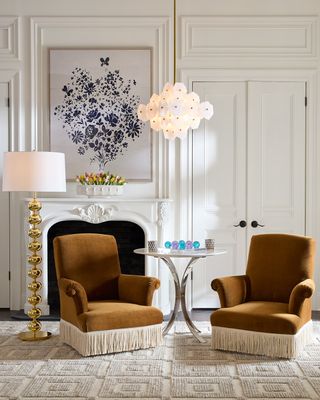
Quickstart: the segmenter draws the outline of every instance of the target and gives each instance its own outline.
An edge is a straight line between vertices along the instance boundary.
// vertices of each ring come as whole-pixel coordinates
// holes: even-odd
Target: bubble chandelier
[[[176,0],[174,0],[174,84],[166,83],[161,93],[152,95],[148,104],[140,104],[137,111],[139,119],[145,122],[150,121],[151,128],[156,131],[162,131],[166,139],[173,140],[178,137],[182,139],[186,136],[189,128],[194,129],[198,128],[202,118],[209,120],[213,114],[213,105],[207,101],[201,102],[199,96],[194,92],[187,93],[187,88],[182,82],[176,82]]]

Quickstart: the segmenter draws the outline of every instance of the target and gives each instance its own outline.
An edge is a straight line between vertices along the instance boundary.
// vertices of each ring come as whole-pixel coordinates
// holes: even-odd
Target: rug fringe
[[[155,347],[161,344],[163,339],[162,333],[161,324],[132,328],[99,331],[87,332],[83,332],[69,322],[60,319],[60,334],[61,340],[75,349],[82,355],[86,356],[110,353],[129,351],[137,349],[143,349],[151,347]]]
[[[303,350],[304,346],[312,341],[312,334],[313,332],[312,321],[308,321],[295,335],[266,333],[244,330],[228,328],[216,326],[212,326],[212,347],[215,349],[233,351],[237,352],[261,355],[265,355],[273,357],[290,358],[295,358]]]

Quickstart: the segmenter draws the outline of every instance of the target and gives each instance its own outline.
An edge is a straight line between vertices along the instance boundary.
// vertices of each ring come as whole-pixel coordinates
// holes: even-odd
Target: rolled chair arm
[[[119,299],[126,302],[150,306],[152,302],[154,291],[160,287],[160,280],[156,278],[152,277],[136,275],[132,275],[120,274],[118,283],[119,293]]]
[[[221,305],[222,308],[235,306],[242,303],[246,300],[248,281],[249,278],[245,275],[240,275],[238,276],[229,276],[221,278],[214,279],[211,283],[212,289],[218,293]]]
[[[289,300],[289,313],[295,314],[301,317],[304,302],[306,298],[307,299],[310,298],[314,292],[315,288],[314,281],[311,279],[307,279],[301,282],[300,282],[292,289]]]
[[[86,292],[84,288],[79,282],[65,278],[60,278],[59,283],[60,290],[62,290],[67,296],[72,298],[74,302],[76,309],[78,315],[88,311],[88,301]]]

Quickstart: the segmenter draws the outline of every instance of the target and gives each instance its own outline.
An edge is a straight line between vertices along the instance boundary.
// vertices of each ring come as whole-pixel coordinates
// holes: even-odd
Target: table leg
[[[189,262],[185,269],[182,279],[181,284],[181,306],[184,317],[187,325],[192,333],[200,343],[204,343],[207,341],[198,334],[202,332],[193,324],[193,323],[191,319],[187,310],[185,294],[187,281],[192,268],[192,265],[199,259],[194,257]]]
[[[163,336],[165,336],[168,332],[172,326],[176,318],[179,308],[181,301],[181,294],[179,278],[175,267],[171,259],[164,258],[160,258],[168,267],[173,277],[175,286],[175,302],[173,310],[170,318],[169,321],[163,330]]]

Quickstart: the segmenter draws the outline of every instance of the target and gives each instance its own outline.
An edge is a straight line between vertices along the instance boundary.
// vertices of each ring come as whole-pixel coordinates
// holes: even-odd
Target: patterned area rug
[[[165,338],[163,346],[153,349],[84,358],[71,348],[59,340],[57,322],[44,322],[44,329],[51,331],[54,335],[50,340],[34,343],[20,341],[15,334],[25,329],[26,322],[1,322],[0,333],[0,399],[14,400],[97,399],[206,399],[210,398],[221,399],[320,399],[320,323],[314,323],[314,343],[306,347],[304,352],[294,361],[280,360],[242,354],[210,350],[210,327],[208,323],[202,322],[197,323],[207,341],[200,345],[186,330],[183,322],[178,322],[170,333]]]

